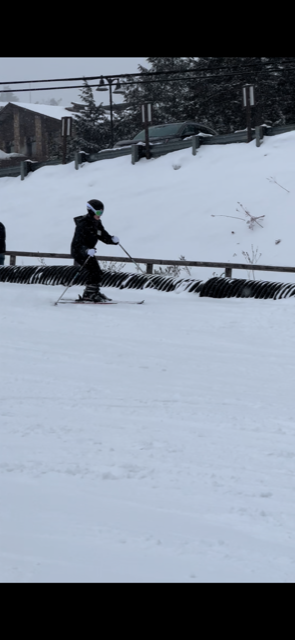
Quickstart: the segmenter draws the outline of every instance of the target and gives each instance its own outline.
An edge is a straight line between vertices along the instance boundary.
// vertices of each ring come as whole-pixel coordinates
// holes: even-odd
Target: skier
[[[2,266],[4,265],[5,257],[4,253],[6,250],[6,233],[5,226],[0,221],[0,266]]]
[[[83,293],[82,299],[97,302],[101,302],[110,300],[100,291],[100,287],[102,276],[102,272],[98,262],[94,257],[96,252],[95,245],[99,239],[106,244],[111,244],[115,245],[119,244],[119,238],[115,236],[111,236],[104,228],[101,221],[101,217],[104,210],[104,206],[102,202],[93,198],[86,203],[87,215],[75,217],[74,220],[76,227],[71,246],[71,254],[75,260],[89,272],[89,281]]]

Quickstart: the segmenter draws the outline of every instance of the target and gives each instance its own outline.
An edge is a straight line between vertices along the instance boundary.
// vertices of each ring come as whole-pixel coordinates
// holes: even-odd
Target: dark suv
[[[212,129],[211,128],[197,122],[189,121],[181,123],[174,123],[152,126],[148,127],[149,137],[149,141],[152,145],[156,143],[162,144],[171,141],[182,140],[187,137],[200,134],[207,135],[217,135],[217,132]],[[114,148],[118,148],[135,144],[145,144],[145,129],[140,132],[132,139],[118,141],[114,146]]]

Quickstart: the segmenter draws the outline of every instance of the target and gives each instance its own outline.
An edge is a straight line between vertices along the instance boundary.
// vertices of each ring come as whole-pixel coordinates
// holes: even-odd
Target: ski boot
[[[101,290],[100,289],[98,285],[93,285],[89,284],[91,285],[87,285],[83,293],[83,295],[80,299],[83,301],[96,302],[103,302],[112,301],[99,291]]]
[[[98,292],[101,298],[105,301],[111,302],[113,300],[109,298],[103,293],[99,290],[99,292]]]

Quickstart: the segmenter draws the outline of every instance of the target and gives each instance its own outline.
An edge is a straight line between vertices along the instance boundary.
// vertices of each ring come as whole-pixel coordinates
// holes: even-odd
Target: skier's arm
[[[119,243],[119,239],[115,236],[111,236],[104,228],[101,222],[100,220],[100,222],[97,233],[99,241],[100,240],[106,244],[117,244]]]

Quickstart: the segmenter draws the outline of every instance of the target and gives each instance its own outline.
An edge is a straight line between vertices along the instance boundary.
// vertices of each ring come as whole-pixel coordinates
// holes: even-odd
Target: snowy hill
[[[107,230],[119,236],[122,244],[135,257],[178,259],[183,254],[187,260],[246,262],[242,252],[251,253],[251,245],[261,255],[260,264],[294,266],[293,234],[295,202],[293,157],[295,141],[295,131],[278,136],[266,138],[259,149],[252,143],[201,147],[195,158],[189,149],[132,165],[128,156],[84,165],[79,171],[75,171],[74,163],[44,168],[30,174],[23,182],[18,178],[0,178],[1,218],[7,229],[7,247],[15,250],[57,252],[68,252],[74,228],[72,217],[86,213],[86,200],[99,197],[105,204],[103,222]],[[268,272],[258,275],[262,279],[294,282],[294,274],[273,274]],[[254,230],[248,228],[242,206],[253,216],[266,216],[261,221],[263,228],[254,223]],[[111,249],[100,242],[97,253],[104,255],[122,254],[120,249]],[[193,276],[206,279],[212,275],[209,269],[193,269]],[[247,277],[246,272],[234,272],[235,277]]]
[[[294,408],[295,346],[294,299],[273,300],[200,298],[197,294],[169,292],[105,289],[106,294],[121,301],[145,298],[145,305],[95,306],[53,305],[65,287],[0,283],[0,582],[295,582],[294,496],[295,418]],[[7,228],[7,247],[15,250],[69,252],[73,229],[73,217],[86,211],[86,200],[99,197],[105,204],[104,225],[134,257],[242,261],[242,252],[258,247],[262,264],[293,265],[295,132],[267,139],[259,149],[255,143],[202,147],[195,158],[188,150],[132,165],[128,157],[94,163],[75,171],[74,165],[43,167],[22,181],[18,178],[0,178],[0,219]],[[264,215],[262,225],[249,229],[239,201],[254,217]],[[97,252],[103,255],[121,255],[118,248],[100,244]],[[206,278],[212,275],[209,269],[193,269],[193,275]],[[81,292],[81,287],[72,287],[64,297],[72,297]],[[283,281],[281,274],[266,274],[262,276]]]

